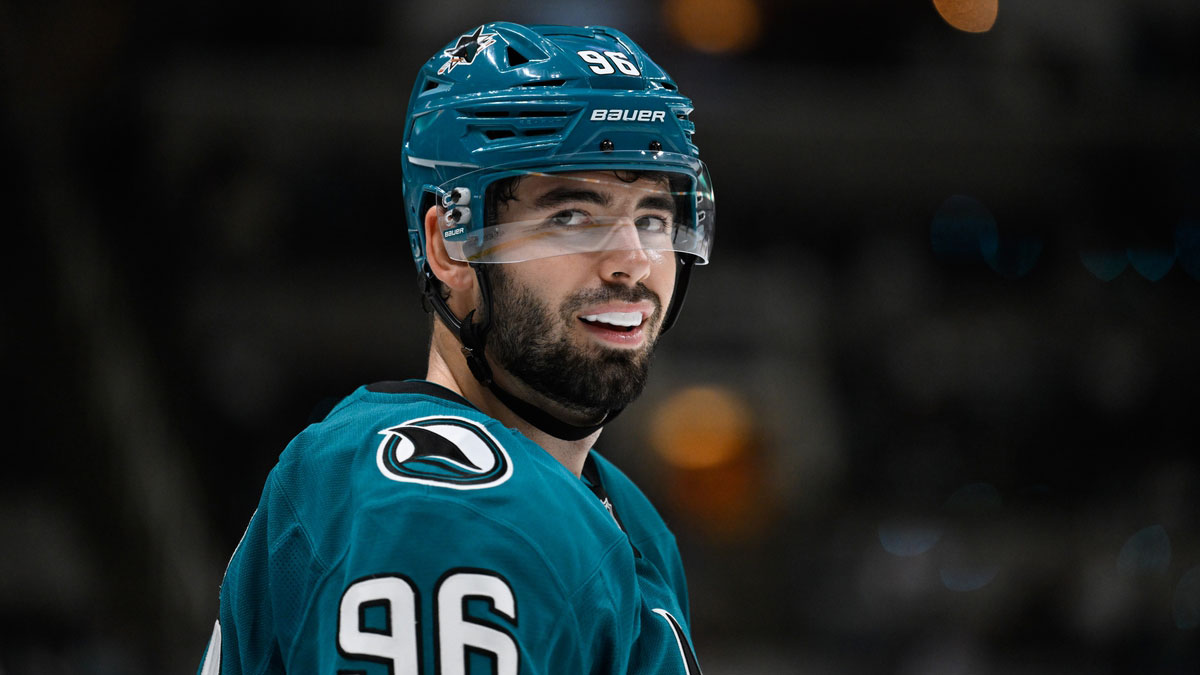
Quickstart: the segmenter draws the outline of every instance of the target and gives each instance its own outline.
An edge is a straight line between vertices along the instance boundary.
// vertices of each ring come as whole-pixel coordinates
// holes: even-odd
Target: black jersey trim
[[[609,498],[603,484],[598,467],[593,456],[590,451],[586,458],[581,474],[591,491],[602,500]]]
[[[477,411],[478,408],[460,395],[440,385],[424,380],[405,380],[403,381],[383,381],[367,385],[366,390],[373,393],[398,394],[418,394],[442,399]]]
[[[676,619],[665,609],[658,608],[651,610],[668,622],[676,639],[685,668],[685,675],[702,675],[694,650],[686,633]]]
[[[619,514],[615,504],[608,494],[603,484],[599,469],[593,455],[589,452],[584,464],[581,474],[585,484],[602,503],[608,508],[618,526],[625,534],[636,558],[641,558],[642,554],[633,543],[632,539]]]

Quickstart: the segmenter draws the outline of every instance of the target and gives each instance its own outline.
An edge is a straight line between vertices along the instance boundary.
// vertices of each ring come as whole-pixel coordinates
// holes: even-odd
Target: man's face
[[[665,309],[669,306],[675,283],[674,253],[642,250],[637,228],[654,227],[662,219],[674,218],[670,206],[648,196],[666,188],[664,178],[641,178],[610,172],[581,172],[562,175],[530,175],[519,181],[512,198],[497,205],[500,221],[544,221],[552,226],[568,227],[615,219],[608,246],[610,250],[554,256],[519,263],[488,265],[493,291],[493,326],[488,337],[488,353],[504,369],[556,403],[591,417],[626,406],[642,392]]]

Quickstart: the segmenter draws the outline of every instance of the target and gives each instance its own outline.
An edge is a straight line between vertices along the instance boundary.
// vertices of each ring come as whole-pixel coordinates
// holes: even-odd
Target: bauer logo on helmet
[[[600,108],[592,111],[589,121],[625,121],[648,122],[663,122],[665,118],[665,112],[660,110],[638,109],[610,109]]]

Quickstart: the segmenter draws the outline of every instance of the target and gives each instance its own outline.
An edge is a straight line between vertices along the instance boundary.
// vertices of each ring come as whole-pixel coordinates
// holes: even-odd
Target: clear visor
[[[577,253],[640,250],[663,253],[675,252],[695,255],[701,265],[707,263],[713,236],[713,197],[707,172],[700,163],[697,173],[670,170],[606,169],[559,172],[513,171],[486,185],[483,196],[471,200],[461,177],[441,187],[444,207],[442,223],[443,236],[449,256],[458,261],[484,263],[510,263]],[[483,222],[471,222],[481,215]]]

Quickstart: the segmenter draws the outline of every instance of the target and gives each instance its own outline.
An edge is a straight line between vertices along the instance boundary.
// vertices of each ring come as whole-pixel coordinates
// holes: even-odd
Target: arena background
[[[706,673],[1088,673],[1200,673],[1200,464],[1196,457],[1200,250],[1200,4],[1190,0],[1000,0],[993,26],[987,1],[741,0],[566,2],[305,2],[52,0],[0,4],[3,264],[6,446],[0,503],[0,674],[193,672],[215,619],[220,577],[276,457],[319,401],[366,382],[423,375],[426,327],[403,234],[400,148],[406,100],[419,63],[484,20],[614,24],[643,45],[694,100],[698,143],[717,185],[718,236],[711,266],[697,270],[683,318],[665,341],[643,399],[602,436],[598,447],[638,479],[677,530],[690,575],[695,640]]]

